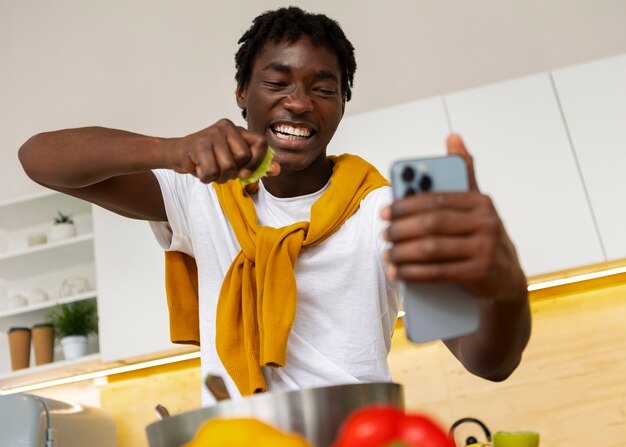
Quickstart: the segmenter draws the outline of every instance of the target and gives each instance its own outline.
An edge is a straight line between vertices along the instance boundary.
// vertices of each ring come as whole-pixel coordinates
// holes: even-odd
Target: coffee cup
[[[52,324],[42,323],[33,326],[31,331],[35,357],[35,364],[40,365],[53,362],[54,352],[54,327]]]
[[[31,330],[29,328],[19,327],[14,327],[9,329],[8,333],[10,350],[11,364],[13,371],[21,369],[28,368],[30,363]]]

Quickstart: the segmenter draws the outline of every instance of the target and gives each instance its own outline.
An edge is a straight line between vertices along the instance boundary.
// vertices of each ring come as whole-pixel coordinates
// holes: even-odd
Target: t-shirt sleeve
[[[188,221],[188,214],[190,199],[196,180],[193,176],[186,174],[179,174],[172,170],[158,169],[153,171],[159,183],[164,203],[167,216],[167,222],[150,222],[151,228],[157,240],[164,250],[169,251],[179,251],[194,257],[193,249],[190,237]]]

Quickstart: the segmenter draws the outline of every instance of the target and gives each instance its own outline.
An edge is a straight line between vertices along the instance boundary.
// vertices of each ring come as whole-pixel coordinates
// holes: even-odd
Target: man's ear
[[[236,100],[238,105],[241,109],[245,109],[247,106],[247,93],[246,89],[241,87],[237,87],[236,92]]]

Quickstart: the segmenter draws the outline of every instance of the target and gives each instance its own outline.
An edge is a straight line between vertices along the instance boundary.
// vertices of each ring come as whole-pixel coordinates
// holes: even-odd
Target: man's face
[[[303,37],[294,42],[268,42],[256,58],[249,83],[245,89],[237,91],[238,105],[247,110],[248,129],[266,136],[268,143],[276,152],[276,160],[281,164],[281,170],[300,170],[305,169],[318,159],[326,156],[326,148],[342,118],[344,107],[344,101],[341,89],[341,72],[337,57],[333,50],[325,46],[315,46],[308,37]]]

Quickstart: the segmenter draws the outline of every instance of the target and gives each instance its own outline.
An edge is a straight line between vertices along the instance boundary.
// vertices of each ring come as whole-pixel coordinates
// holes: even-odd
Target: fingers
[[[244,149],[241,145],[234,145],[230,144],[229,140],[232,141],[233,137],[217,134],[212,142],[213,148],[213,152],[217,167],[218,174],[214,181],[220,182],[224,182],[232,178],[236,177],[239,171],[240,164],[236,158],[236,153],[242,153]]]
[[[396,243],[408,240],[433,236],[455,236],[460,237],[476,233],[482,231],[492,231],[496,229],[499,221],[492,215],[485,212],[475,211],[471,212],[463,211],[462,212],[443,209],[426,213],[420,213],[397,219],[386,229],[384,236],[387,241]]]
[[[478,249],[478,239],[469,237],[465,238],[458,238],[443,236],[437,236],[428,238],[414,239],[396,243],[389,249],[385,252],[385,260],[391,263],[399,265],[405,263],[424,263],[444,261],[445,262],[465,260],[471,257]]]
[[[473,259],[468,259],[454,262],[440,263],[419,263],[394,265],[389,270],[388,274],[391,278],[409,282],[451,282],[469,285],[472,284],[477,277],[482,277],[486,275],[478,270],[487,270],[480,267],[480,264]],[[486,267],[488,263],[481,263]]]
[[[203,145],[201,147],[190,152],[189,157],[192,161],[194,165],[194,171],[191,173],[204,183],[209,183],[215,180],[219,175],[219,170],[217,161],[216,161],[214,152],[205,150]]]
[[[389,206],[383,210],[381,216],[386,220],[394,220],[413,215],[439,210],[470,211],[478,208],[488,210],[494,210],[492,201],[488,196],[475,192],[447,192],[443,193],[431,193],[412,196],[396,200]]]
[[[394,201],[391,205],[382,210],[381,216],[390,223],[383,236],[391,245],[383,254],[387,266],[387,274],[390,279],[416,283],[448,282],[464,285],[477,296],[490,299],[508,299],[519,294],[519,290],[525,291],[525,278],[514,250],[491,199],[478,191],[472,158],[460,137],[453,134],[447,138],[448,154],[462,157],[466,161],[471,191],[442,193],[434,192],[408,197]]]
[[[385,212],[390,223],[384,234],[384,238],[391,243],[390,248],[384,254],[385,260],[389,263],[388,274],[390,278],[413,282],[446,281],[468,284],[479,278],[485,277],[493,266],[498,243],[501,239],[502,225],[490,198],[477,192],[464,192],[462,193],[432,193],[409,197],[395,202]]]
[[[389,264],[388,274],[391,278],[410,282],[447,281],[459,283],[469,283],[486,276],[492,267],[495,259],[498,238],[486,233],[479,233],[461,238],[449,237],[432,237],[410,240],[394,244],[384,254],[384,258]]]
[[[226,136],[227,150],[224,150],[225,155],[229,154],[232,158],[227,163],[234,163],[234,165],[228,172],[228,177],[233,179],[233,176],[249,176],[248,164],[253,160],[253,154],[251,148],[239,127],[233,126],[228,126]],[[228,169],[228,164],[224,166]]]
[[[432,232],[428,229],[432,227],[421,228],[418,221],[401,223],[399,227],[388,228],[385,234],[385,239],[392,243],[384,255],[385,260],[391,264],[399,279],[413,281],[442,280],[465,281],[466,276],[452,276],[461,273],[460,266],[472,265],[477,278],[494,260],[496,246],[500,238],[501,227],[497,218],[490,215],[468,215],[464,216],[467,223],[456,227],[438,228]]]
[[[464,142],[458,134],[450,134],[448,137],[446,142],[448,155],[457,155],[463,158],[467,165],[470,190],[478,190],[478,187],[476,179],[472,157],[466,148]]]
[[[250,157],[244,167],[251,172],[257,168],[263,160],[268,149],[267,141],[264,136],[250,131],[242,127],[238,127],[238,130],[241,136],[249,150]]]
[[[267,150],[267,143],[264,136],[249,131],[241,127],[235,126],[231,121],[224,119],[197,133],[184,138],[179,144],[185,157],[193,163],[193,169],[188,170],[204,183],[215,182],[222,183],[238,177],[247,178],[263,159]]]
[[[273,176],[277,176],[280,173],[281,169],[280,165],[278,162],[274,161],[273,160],[270,166],[270,171],[266,174],[271,177]]]

